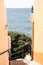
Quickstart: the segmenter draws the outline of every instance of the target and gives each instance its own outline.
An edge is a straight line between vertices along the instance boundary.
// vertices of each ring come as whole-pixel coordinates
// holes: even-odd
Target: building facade
[[[34,22],[34,26],[31,26],[35,29],[33,30],[34,34],[32,35],[35,37],[31,37],[35,40],[32,41],[32,48],[33,56],[33,60],[37,61],[38,62],[42,65],[43,65],[43,0],[34,0],[34,11],[32,19],[33,18],[32,22],[33,21]]]
[[[4,0],[0,0],[0,65],[9,65],[9,55],[7,49],[8,51],[8,39],[7,26],[6,17],[6,13],[4,5]]]

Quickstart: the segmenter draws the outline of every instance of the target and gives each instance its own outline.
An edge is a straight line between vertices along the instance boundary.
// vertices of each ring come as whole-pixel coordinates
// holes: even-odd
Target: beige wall
[[[43,58],[43,0],[34,0],[34,51],[33,49],[34,53],[34,59],[39,62],[43,65],[43,60],[42,62]]]
[[[7,31],[7,27],[6,24],[7,26],[6,19],[6,14],[4,6],[4,0],[0,0],[0,53],[8,49],[8,40]],[[0,55],[0,65],[8,65],[8,52],[2,55]]]

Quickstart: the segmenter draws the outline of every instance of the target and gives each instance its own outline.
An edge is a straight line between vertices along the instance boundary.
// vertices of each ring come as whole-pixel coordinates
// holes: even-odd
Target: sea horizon
[[[32,36],[32,24],[30,20],[29,21],[31,14],[31,9],[29,8],[7,8],[7,17],[8,27],[8,31],[15,31],[29,36]]]

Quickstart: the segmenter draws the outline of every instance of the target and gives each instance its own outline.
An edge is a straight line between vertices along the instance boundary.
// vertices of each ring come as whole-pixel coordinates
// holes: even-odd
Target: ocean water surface
[[[8,31],[14,31],[25,34],[29,36],[32,36],[32,24],[30,20],[29,21],[31,14],[31,9],[27,8],[7,8],[7,17],[8,27]]]

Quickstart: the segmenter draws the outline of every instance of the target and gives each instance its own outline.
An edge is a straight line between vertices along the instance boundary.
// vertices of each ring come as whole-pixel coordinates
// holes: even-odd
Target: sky
[[[7,8],[32,8],[30,7],[34,4],[34,0],[4,0],[5,6]]]

